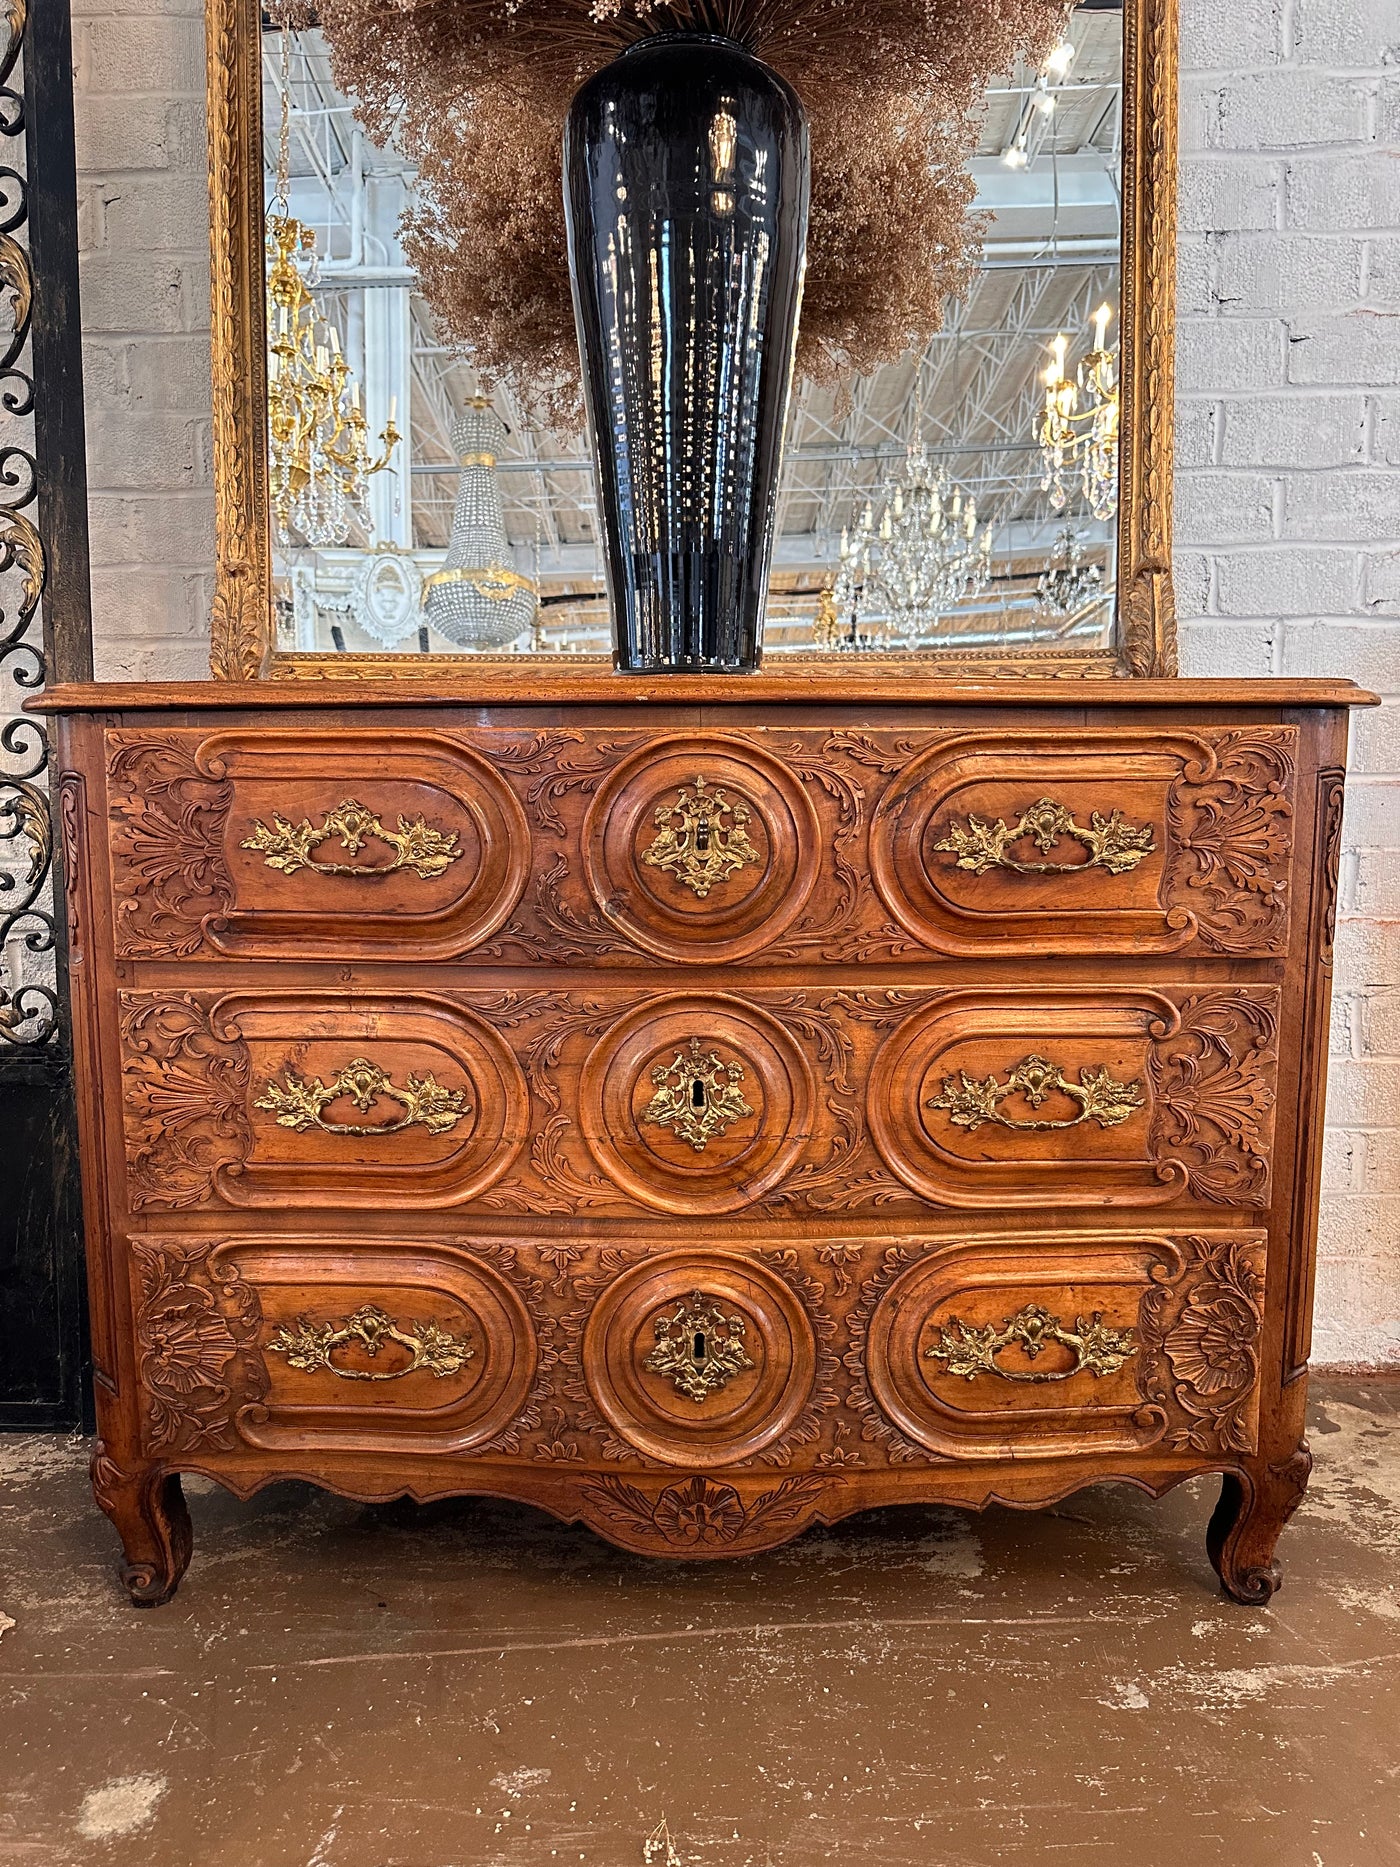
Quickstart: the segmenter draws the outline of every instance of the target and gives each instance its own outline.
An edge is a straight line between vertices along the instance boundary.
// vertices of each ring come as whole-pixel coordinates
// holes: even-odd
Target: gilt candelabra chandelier
[[[867,502],[854,534],[843,528],[838,569],[828,606],[824,604],[817,631],[833,638],[829,645],[861,648],[924,646],[950,609],[985,589],[991,572],[991,525],[979,525],[976,499],[934,468],[925,445],[910,446],[903,478],[888,487],[878,522],[873,502]]]
[[[281,34],[282,109],[275,191],[266,219],[269,444],[269,494],[279,542],[284,547],[298,541],[319,547],[343,545],[356,522],[372,540],[367,481],[386,468],[401,436],[395,425],[396,406],[392,403],[375,459],[370,457],[367,421],[335,328],[325,322],[315,300],[316,250],[314,231],[289,213],[290,125],[290,32]]]
[[[1051,345],[1052,361],[1044,374],[1044,405],[1037,432],[1044,468],[1041,490],[1048,493],[1054,510],[1063,511],[1069,499],[1068,480],[1078,473],[1084,496],[1095,518],[1106,521],[1116,513],[1118,504],[1120,401],[1116,353],[1107,348],[1106,335],[1112,309],[1105,304],[1096,312],[1094,346],[1079,364],[1074,378],[1065,374],[1069,337],[1060,332]]]

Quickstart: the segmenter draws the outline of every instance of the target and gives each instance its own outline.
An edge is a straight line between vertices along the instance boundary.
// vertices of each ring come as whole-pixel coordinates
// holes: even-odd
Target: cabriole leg
[[[146,1463],[123,1469],[99,1440],[91,1464],[91,1480],[96,1501],[118,1530],[125,1557],[120,1574],[135,1607],[154,1607],[168,1602],[175,1593],[193,1552],[191,1525],[178,1474],[165,1473],[159,1465]]]
[[[1220,1497],[1207,1530],[1207,1551],[1225,1592],[1233,1599],[1247,1605],[1265,1605],[1281,1585],[1282,1576],[1273,1554],[1281,1531],[1304,1495],[1313,1460],[1304,1444],[1284,1462],[1224,1475]]]

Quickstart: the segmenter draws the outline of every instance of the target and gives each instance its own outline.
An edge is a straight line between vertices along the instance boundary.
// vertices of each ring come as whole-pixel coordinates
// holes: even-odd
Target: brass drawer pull
[[[1092,812],[1088,826],[1079,824],[1066,806],[1047,797],[1032,804],[1013,826],[999,818],[992,824],[970,813],[963,828],[954,822],[947,837],[934,845],[935,850],[956,852],[956,867],[980,875],[998,867],[1022,874],[1070,874],[1097,867],[1116,875],[1133,870],[1146,854],[1155,852],[1153,827],[1136,828],[1125,821],[1121,810],[1115,809],[1106,820],[1098,811]],[[1019,862],[1007,852],[1022,837],[1029,837],[1042,854],[1048,855],[1062,835],[1080,843],[1087,852],[1087,860],[1077,863]]]
[[[312,1322],[302,1315],[293,1326],[280,1326],[268,1344],[268,1351],[286,1355],[288,1366],[306,1372],[325,1371],[345,1380],[376,1381],[398,1380],[423,1369],[442,1379],[458,1372],[476,1354],[466,1337],[456,1337],[432,1321],[417,1321],[401,1326],[375,1305],[365,1305],[343,1321]],[[336,1350],[357,1341],[373,1359],[387,1340],[411,1352],[408,1364],[390,1371],[362,1370],[339,1366],[331,1359]]]
[[[399,816],[397,831],[386,827],[379,817],[353,799],[347,799],[324,815],[319,829],[304,817],[298,826],[274,813],[270,826],[257,819],[241,847],[262,853],[266,865],[289,876],[305,869],[321,875],[369,878],[388,875],[407,868],[426,881],[440,876],[462,855],[456,833],[445,833],[429,826],[421,815],[411,821]],[[393,850],[393,860],[378,866],[319,861],[311,853],[335,836],[343,850],[356,855],[370,838]]]
[[[710,792],[705,776],[696,776],[693,790],[682,786],[674,804],[659,804],[654,813],[656,835],[641,859],[646,864],[668,872],[701,899],[743,866],[762,862],[746,831],[753,814],[743,801],[730,801],[722,787]]]
[[[1090,1119],[1105,1128],[1120,1125],[1144,1104],[1144,1093],[1140,1080],[1125,1084],[1114,1080],[1105,1066],[1080,1069],[1078,1083],[1068,1080],[1059,1066],[1033,1054],[1021,1060],[1008,1074],[1004,1083],[991,1076],[978,1080],[963,1072],[945,1077],[941,1093],[926,1102],[928,1108],[948,1111],[952,1124],[973,1132],[986,1122],[1021,1131],[1066,1130]],[[1079,1103],[1077,1114],[1065,1120],[1043,1119],[1019,1120],[1001,1113],[1001,1103],[1019,1092],[1034,1109],[1056,1090]]]
[[[940,1330],[938,1340],[925,1350],[926,1357],[945,1362],[948,1375],[973,1380],[985,1372],[1011,1382],[1038,1383],[1068,1380],[1085,1370],[1099,1377],[1116,1373],[1138,1349],[1133,1330],[1119,1330],[1103,1323],[1101,1312],[1094,1312],[1090,1318],[1077,1317],[1073,1331],[1065,1328],[1054,1315],[1038,1305],[1028,1305],[999,1327],[991,1324],[978,1328],[951,1316],[949,1326]],[[1075,1362],[1069,1369],[1016,1371],[1001,1366],[995,1357],[1006,1347],[1019,1343],[1029,1359],[1035,1359],[1049,1342],[1073,1351]]]
[[[304,1079],[289,1071],[284,1072],[284,1087],[270,1080],[253,1107],[273,1113],[278,1124],[302,1133],[313,1127],[331,1134],[357,1136],[392,1135],[419,1124],[435,1135],[449,1130],[472,1109],[465,1092],[441,1087],[431,1074],[409,1076],[403,1089],[395,1086],[384,1071],[363,1057],[352,1060],[329,1084],[318,1078]],[[390,1123],[362,1125],[327,1121],[322,1111],[340,1097],[348,1097],[359,1110],[367,1112],[380,1095],[402,1106],[403,1117]]]
[[[754,1366],[744,1347],[745,1323],[741,1315],[724,1315],[716,1300],[696,1290],[679,1309],[658,1315],[654,1322],[655,1346],[641,1364],[648,1370],[671,1378],[676,1392],[698,1404],[727,1385],[735,1375]]]

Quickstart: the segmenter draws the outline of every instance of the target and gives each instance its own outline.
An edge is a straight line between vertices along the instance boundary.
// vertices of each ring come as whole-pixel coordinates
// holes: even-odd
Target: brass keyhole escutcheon
[[[755,1113],[740,1089],[747,1073],[737,1060],[723,1058],[717,1050],[706,1050],[697,1036],[667,1064],[657,1064],[650,1072],[654,1093],[640,1118],[642,1124],[668,1128],[697,1152],[703,1152],[712,1136],[724,1137],[732,1122]]]
[[[696,1290],[677,1310],[661,1312],[653,1322],[655,1345],[642,1364],[648,1371],[670,1378],[676,1392],[698,1404],[727,1385],[735,1375],[754,1366],[745,1347],[746,1326],[742,1315],[724,1312],[716,1299]]]

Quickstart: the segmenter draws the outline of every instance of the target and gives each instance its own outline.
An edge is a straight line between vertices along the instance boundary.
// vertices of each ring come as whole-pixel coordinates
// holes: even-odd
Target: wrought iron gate
[[[79,1190],[66,996],[64,920],[55,907],[55,858],[49,791],[50,743],[42,722],[19,714],[21,701],[48,681],[91,678],[91,650],[69,0],[6,0],[0,15],[0,378],[0,1050],[0,1426],[67,1427],[80,1423],[85,1405]]]

